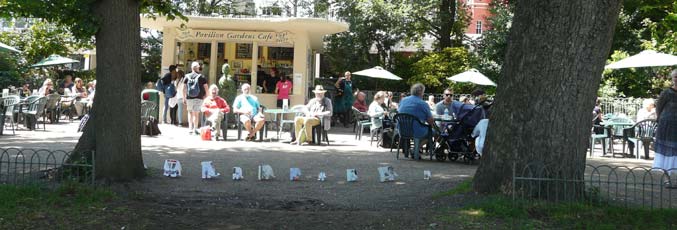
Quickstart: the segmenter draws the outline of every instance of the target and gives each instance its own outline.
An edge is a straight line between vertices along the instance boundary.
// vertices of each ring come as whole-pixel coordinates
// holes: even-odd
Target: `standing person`
[[[677,168],[677,68],[671,72],[671,76],[673,85],[669,88],[664,90],[660,95],[656,104],[656,111],[658,124],[655,135],[656,135],[655,147],[655,155],[653,167],[668,170],[668,175],[672,174]],[[674,189],[669,180],[664,183]]]
[[[198,127],[198,122],[200,115],[201,107],[203,100],[206,95],[207,90],[207,81],[202,75],[200,71],[200,64],[197,62],[192,62],[191,67],[192,73],[186,75],[184,80],[185,88],[182,93],[184,94],[183,97],[186,98],[185,104],[188,111],[189,133],[192,134],[192,133],[199,134]]]
[[[226,101],[218,95],[218,88],[216,84],[212,84],[209,88],[209,96],[207,96],[203,102],[201,111],[205,114],[206,119],[211,125],[212,129],[216,131],[215,138],[217,142],[221,132],[221,122],[224,118],[225,114],[230,112],[230,108]]]
[[[169,114],[173,116],[172,120],[172,124],[180,126],[182,125],[183,111],[185,110],[184,106],[185,100],[184,94],[182,93],[185,89],[185,84],[183,83],[185,78],[185,73],[181,70],[177,70],[176,78],[173,82],[177,92],[176,97],[176,106],[170,109],[172,109]]]
[[[250,94],[251,86],[246,83],[241,86],[242,94],[236,97],[233,103],[233,111],[239,115],[239,121],[243,123],[245,128],[248,132],[248,137],[247,135],[246,141],[253,141],[255,137],[257,132],[264,126],[265,122],[265,118],[262,111],[261,112],[260,104],[257,97]],[[253,121],[255,124],[253,128],[252,125]]]
[[[279,80],[278,75],[277,77],[278,73],[277,70],[274,68],[272,68],[270,73],[265,79],[263,85],[264,89],[264,93],[273,93],[277,92],[276,87]]]
[[[354,99],[353,94],[353,85],[351,79],[351,72],[346,71],[343,78],[339,78],[335,84],[335,86],[338,90],[340,95],[341,100],[338,100],[334,111],[340,114],[343,114],[343,121],[344,127],[348,127],[351,120],[351,116],[350,115],[351,111],[351,107],[353,103]]]
[[[161,79],[162,83],[164,87],[163,91],[164,97],[163,120],[162,118],[163,123],[167,124],[167,115],[170,107],[169,104],[169,99],[175,96],[176,95],[170,95],[168,91],[169,86],[176,77],[177,74],[175,65],[170,65],[169,68],[169,72],[164,75]]]
[[[291,81],[287,79],[287,76],[283,75],[280,76],[280,81],[276,82],[275,92],[277,95],[277,107],[282,109],[283,105],[283,100],[286,99],[290,102],[287,103],[292,104],[289,100],[289,95],[292,90],[292,86],[293,86]]]

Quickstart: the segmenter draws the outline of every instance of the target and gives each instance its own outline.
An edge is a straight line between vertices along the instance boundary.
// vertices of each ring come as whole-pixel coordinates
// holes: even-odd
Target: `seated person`
[[[362,92],[357,92],[356,95],[356,99],[353,104],[352,106],[356,108],[358,111],[363,112],[367,112],[368,108],[366,102],[366,94]]]
[[[250,94],[251,86],[245,83],[241,86],[242,94],[236,97],[233,103],[234,112],[239,114],[239,121],[243,123],[245,128],[248,132],[247,141],[251,141],[254,140],[256,132],[258,132],[264,126],[265,122],[265,118],[262,111],[261,112],[260,104],[256,96]],[[255,122],[255,127],[252,127],[252,121]]]
[[[203,101],[201,109],[205,116],[207,121],[209,121],[211,126],[216,132],[215,139],[218,140],[221,131],[220,126],[225,114],[230,112],[230,108],[226,101],[218,95],[218,87],[213,83],[209,88],[209,93],[207,97]]]
[[[51,79],[46,79],[43,83],[42,87],[39,89],[38,94],[40,96],[47,96],[52,93],[53,93],[53,83]]]
[[[489,120],[487,119],[483,119],[478,122],[478,123],[473,130],[472,134],[471,135],[473,138],[477,138],[475,140],[475,145],[477,153],[481,156],[483,151],[484,142],[486,138],[488,124]]]
[[[421,122],[426,122],[434,127],[435,125],[430,108],[423,99],[425,88],[424,84],[416,83],[410,89],[412,95],[402,99],[399,104],[398,113],[403,113],[410,114],[418,118]],[[437,128],[435,127],[430,132],[428,128],[419,124],[418,122],[414,122],[413,129],[414,127],[413,134],[414,138],[422,140],[421,145],[425,144],[425,141],[432,136]],[[415,159],[421,159],[416,150],[412,155]],[[405,150],[409,149],[406,143],[403,146]],[[405,157],[409,154],[405,151]]]
[[[304,117],[295,117],[295,136],[293,136],[291,144],[303,143],[307,144],[312,141],[312,127],[321,124],[320,117],[323,119],[324,129],[329,130],[333,108],[331,100],[325,97],[326,90],[324,90],[322,85],[316,85],[316,89],[312,91],[315,93],[315,98],[311,99],[306,106],[308,111],[304,111]],[[298,143],[295,137],[296,135],[298,137]],[[301,132],[303,129],[305,132]]]
[[[430,109],[434,111],[435,109],[436,102],[435,104],[434,99],[435,101],[434,95],[430,95],[429,94],[428,99],[426,102],[430,107]]]
[[[379,128],[384,127],[383,121],[385,117],[388,113],[388,111],[384,110],[382,106],[384,103],[385,96],[385,92],[381,91],[380,91],[375,94],[372,102],[369,107],[368,114],[371,118],[372,125],[371,126],[371,130],[374,130]]]
[[[445,109],[448,110],[450,116],[455,117],[453,118],[458,118],[458,111],[459,109],[463,104],[460,102],[452,99],[453,93],[452,89],[448,88],[444,90],[443,99],[442,101],[438,102],[435,106],[435,113],[438,115],[444,115],[445,111]],[[444,126],[443,122],[439,121],[435,124],[440,127],[444,127]]]
[[[70,93],[71,91],[71,96],[75,98],[74,106],[77,114],[78,118],[80,118],[85,115],[84,114],[84,110],[88,103],[88,92],[83,80],[80,78],[76,78],[75,81],[75,85],[71,88]]]

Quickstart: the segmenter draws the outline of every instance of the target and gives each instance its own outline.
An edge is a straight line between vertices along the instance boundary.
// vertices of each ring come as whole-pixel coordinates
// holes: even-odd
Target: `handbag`
[[[200,129],[200,135],[202,140],[206,141],[210,141],[212,138],[211,128],[209,126],[205,126]]]

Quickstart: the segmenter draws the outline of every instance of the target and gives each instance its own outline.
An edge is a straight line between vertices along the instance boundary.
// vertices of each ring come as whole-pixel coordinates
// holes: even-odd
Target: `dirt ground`
[[[112,189],[123,197],[114,203],[112,209],[125,209],[124,214],[117,216],[110,227],[130,229],[372,229],[455,229],[454,223],[440,223],[437,218],[440,210],[459,207],[471,200],[473,195],[458,195],[435,198],[433,196],[451,189],[474,174],[477,166],[458,162],[439,162],[427,160],[415,161],[406,159],[396,160],[395,155],[388,150],[371,146],[366,135],[361,141],[356,140],[351,128],[334,128],[329,132],[330,145],[312,146],[294,146],[275,140],[256,142],[235,141],[237,133],[233,128],[228,132],[228,141],[201,141],[198,135],[189,135],[187,129],[168,125],[160,125],[161,135],[154,137],[142,137],[144,162],[148,168],[148,177],[140,181],[113,185]],[[71,151],[80,134],[75,132],[77,123],[47,124],[47,131],[18,130],[14,137],[8,129],[0,139],[0,146],[4,147],[62,149]],[[161,169],[165,159],[175,159],[181,162],[184,176],[177,178],[162,177]],[[600,164],[649,165],[651,161],[627,159],[589,158],[589,163]],[[395,182],[379,183],[377,169],[382,166],[393,166],[399,177]],[[269,181],[258,181],[255,176],[259,164],[268,164],[273,167],[276,178]],[[201,179],[201,161],[212,161],[220,177],[208,180]],[[243,168],[245,178],[241,181],[230,180],[231,169],[236,166]],[[289,170],[292,166],[302,169],[302,181],[289,181]],[[346,182],[345,170],[356,168],[360,179],[356,182]],[[323,182],[317,181],[317,174],[321,171],[327,172],[327,180]],[[423,180],[423,170],[430,170],[433,176],[432,180]],[[281,139],[288,141],[289,135],[284,133]],[[274,137],[275,133],[271,131],[267,136]]]

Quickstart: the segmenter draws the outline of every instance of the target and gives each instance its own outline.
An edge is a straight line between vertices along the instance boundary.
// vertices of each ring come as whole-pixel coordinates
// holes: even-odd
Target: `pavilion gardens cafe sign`
[[[292,41],[291,35],[288,31],[278,32],[264,32],[242,31],[233,31],[211,30],[178,29],[177,30],[177,40],[181,41],[192,40],[211,40],[234,41],[260,42],[265,43],[276,43],[293,44]]]

